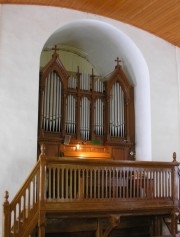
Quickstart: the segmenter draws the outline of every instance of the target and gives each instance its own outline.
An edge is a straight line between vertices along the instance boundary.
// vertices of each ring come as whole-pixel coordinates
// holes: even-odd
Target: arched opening
[[[149,76],[147,65],[140,51],[137,47],[127,35],[108,24],[93,20],[84,20],[82,21],[78,21],[68,24],[54,32],[49,38],[44,46],[44,49],[51,48],[55,45],[59,45],[67,49],[67,47],[72,51],[77,49],[85,54],[86,59],[95,69],[100,75],[105,77],[114,70],[114,60],[118,55],[122,62],[122,67],[128,78],[134,85],[135,118],[135,126],[136,160],[151,160],[151,132],[150,109],[150,99]],[[73,65],[68,65],[68,61],[65,66],[72,68],[77,66],[76,63]],[[41,60],[41,65],[47,61],[49,56],[48,55],[45,61]]]

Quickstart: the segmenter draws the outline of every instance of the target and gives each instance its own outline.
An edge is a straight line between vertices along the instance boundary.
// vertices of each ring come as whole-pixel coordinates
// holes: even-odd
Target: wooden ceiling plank
[[[152,33],[170,42],[179,47],[180,47],[180,35],[179,31],[180,27],[180,0],[130,0],[106,0],[102,1],[92,0],[60,0],[62,1],[56,0],[0,0],[0,3],[5,4],[31,4],[61,7],[73,9],[91,13],[108,17],[133,25],[139,28]]]
[[[160,7],[152,5],[147,9],[141,12],[141,14],[140,14],[134,18],[133,17],[133,22],[136,24],[142,22],[145,24],[151,21],[154,22],[158,21],[158,19],[168,19],[170,17],[174,16],[175,11],[177,13],[179,12],[180,6],[178,7],[176,7],[172,6],[169,2],[169,4],[164,5]]]

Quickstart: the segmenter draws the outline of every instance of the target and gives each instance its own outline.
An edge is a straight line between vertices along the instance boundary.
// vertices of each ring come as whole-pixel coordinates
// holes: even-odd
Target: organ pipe
[[[102,100],[98,98],[95,102],[94,120],[95,134],[98,135],[102,135],[104,134],[103,125],[104,124],[103,121],[103,116],[104,106]]]
[[[87,97],[83,97],[81,100],[80,111],[80,129],[81,139],[85,141],[90,139],[90,102],[88,98]]]
[[[68,133],[75,134],[76,128],[75,124],[76,122],[75,110],[76,106],[76,100],[74,96],[70,95],[68,95],[66,101],[66,123],[65,121],[66,125],[66,133]]]
[[[110,99],[110,125],[109,123],[110,131],[110,135],[113,136],[117,136],[124,137],[125,135],[125,128],[124,123],[125,125],[124,116],[124,93],[121,86],[119,82],[115,82],[117,83],[114,83],[111,90]]]
[[[47,77],[45,81],[45,88],[43,94],[42,116],[42,129],[45,131],[56,132],[60,132],[61,114],[61,81],[59,77],[56,72],[51,72]]]

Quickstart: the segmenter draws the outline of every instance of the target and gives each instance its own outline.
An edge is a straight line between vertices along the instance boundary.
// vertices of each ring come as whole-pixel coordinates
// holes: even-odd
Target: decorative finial
[[[176,162],[176,152],[173,152],[173,162]]]
[[[116,60],[115,58],[115,62],[117,62],[116,68],[118,66],[120,66],[120,64],[119,64],[121,61],[118,56]]]
[[[8,199],[9,197],[9,192],[7,191],[5,191],[4,198],[4,203],[9,203]]]
[[[40,151],[41,149],[41,155],[45,155],[45,152],[46,148],[44,144],[41,144]]]
[[[51,49],[54,50],[54,54],[56,54],[58,49],[57,46],[56,44],[54,48]]]

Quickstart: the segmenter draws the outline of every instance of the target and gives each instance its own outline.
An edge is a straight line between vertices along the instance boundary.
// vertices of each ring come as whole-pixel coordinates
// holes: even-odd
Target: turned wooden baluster
[[[3,220],[2,233],[2,237],[9,237],[10,235],[10,209],[9,200],[8,202],[9,195],[8,191],[5,191],[4,199],[3,208]]]

